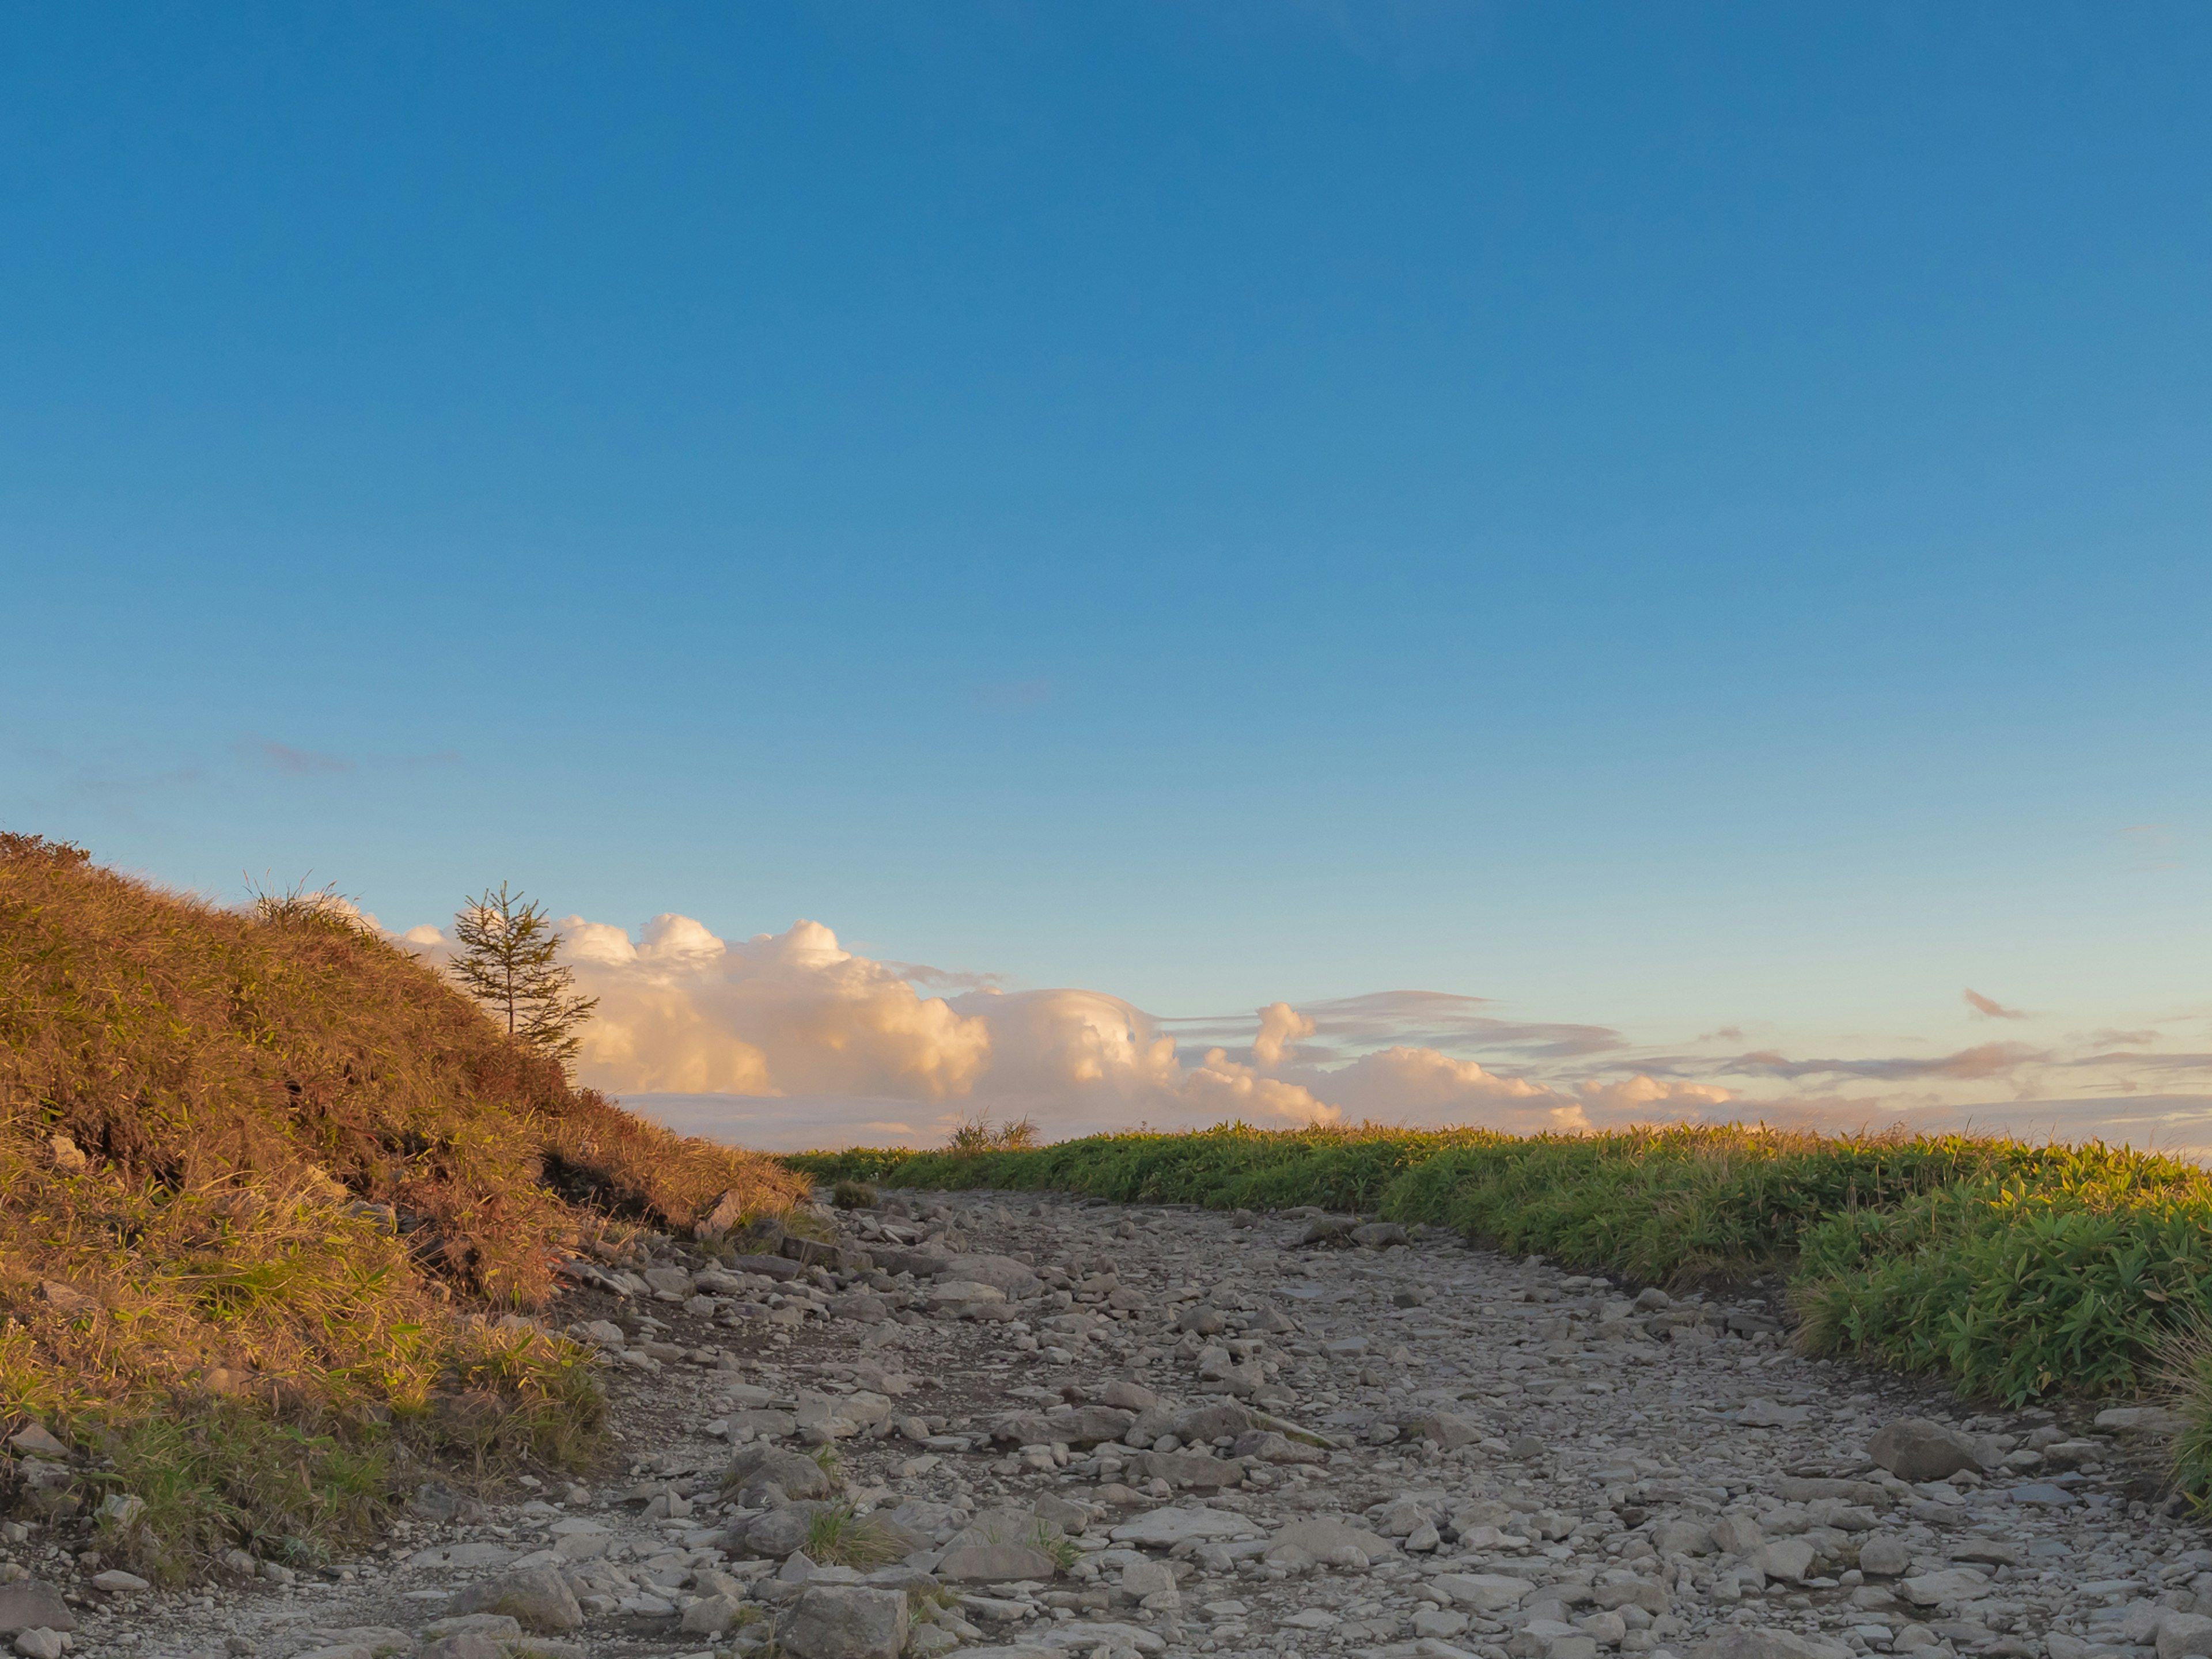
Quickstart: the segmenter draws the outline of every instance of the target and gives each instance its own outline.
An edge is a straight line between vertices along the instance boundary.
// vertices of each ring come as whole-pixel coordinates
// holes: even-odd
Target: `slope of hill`
[[[581,1351],[502,1314],[544,1306],[559,1261],[635,1227],[684,1229],[729,1193],[748,1212],[787,1212],[805,1186],[767,1158],[673,1136],[566,1082],[557,1066],[519,1050],[474,1005],[416,959],[312,896],[230,911],[94,866],[82,851],[27,836],[0,835],[0,1415],[11,1436],[30,1418],[70,1445],[75,1463],[0,1460],[1,1498],[57,1514],[93,1506],[106,1488],[145,1504],[107,1504],[107,1547],[173,1574],[232,1542],[310,1554],[333,1534],[369,1525],[399,1482],[440,1458],[572,1461],[589,1455],[602,1409]]]

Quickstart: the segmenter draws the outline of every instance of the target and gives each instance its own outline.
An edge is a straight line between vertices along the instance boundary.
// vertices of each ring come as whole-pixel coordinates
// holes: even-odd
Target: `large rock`
[[[735,1492],[742,1503],[751,1508],[773,1486],[791,1499],[823,1498],[836,1492],[839,1482],[814,1458],[786,1449],[756,1443],[738,1449],[732,1456],[724,1480],[724,1489]]]
[[[660,1299],[681,1301],[692,1294],[694,1281],[691,1273],[679,1267],[667,1267],[644,1269],[640,1274],[653,1294]]]
[[[0,1584],[0,1634],[13,1635],[30,1629],[47,1629],[60,1632],[74,1632],[77,1625],[73,1614],[56,1588],[33,1577]]]
[[[843,1584],[809,1585],[801,1594],[777,1633],[782,1651],[801,1659],[898,1659],[909,1632],[907,1598],[902,1591]]]
[[[1979,1446],[1975,1437],[1954,1428],[1925,1419],[1906,1419],[1893,1422],[1877,1432],[1869,1443],[1868,1452],[1876,1463],[1907,1482],[1939,1481],[1962,1470],[1980,1468]]]
[[[1840,1642],[1778,1630],[1739,1628],[1728,1630],[1693,1650],[1692,1659],[1854,1659],[1852,1650]]]
[[[510,1572],[463,1588],[449,1604],[448,1613],[492,1613],[510,1615],[526,1630],[543,1633],[558,1633],[580,1628],[584,1618],[575,1595],[557,1573],[545,1567]]]

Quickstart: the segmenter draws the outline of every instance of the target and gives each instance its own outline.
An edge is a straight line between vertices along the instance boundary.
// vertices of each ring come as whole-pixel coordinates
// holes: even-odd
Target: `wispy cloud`
[[[2023,1011],[2008,1007],[1971,988],[1963,990],[1963,999],[1971,1009],[1982,1017],[2008,1020],[2022,1020],[2030,1017]]]
[[[356,769],[356,763],[349,758],[321,751],[293,746],[276,740],[249,736],[232,744],[232,753],[249,763],[289,775],[304,775],[351,773]]]

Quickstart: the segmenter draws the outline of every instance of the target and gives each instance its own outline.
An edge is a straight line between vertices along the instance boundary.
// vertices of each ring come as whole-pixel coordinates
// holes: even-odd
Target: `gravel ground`
[[[1617,1652],[1759,1659],[1875,1651],[2040,1656],[2212,1654],[2212,1548],[2160,1491],[2156,1417],[2040,1411],[1978,1414],[1923,1384],[1791,1353],[1770,1298],[1670,1298],[1425,1237],[1300,1212],[1230,1215],[1020,1194],[887,1194],[882,1208],[840,1213],[846,1248],[722,1265],[672,1244],[647,1261],[577,1264],[581,1284],[552,1317],[605,1343],[618,1465],[593,1483],[465,1494],[428,1488],[386,1547],[286,1583],[280,1569],[173,1595],[108,1580],[35,1527],[1,1546],[0,1632],[65,1594],[76,1655],[456,1659],[787,1653],[802,1659],[889,1659],[893,1654],[1329,1656],[1582,1659]],[[863,1544],[889,1565],[821,1565],[804,1553],[808,1527]],[[33,1629],[19,1651],[58,1650]]]

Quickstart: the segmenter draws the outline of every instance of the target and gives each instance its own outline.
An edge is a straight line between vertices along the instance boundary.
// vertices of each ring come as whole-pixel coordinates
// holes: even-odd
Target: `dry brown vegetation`
[[[415,1460],[448,1455],[573,1459],[588,1454],[600,1407],[587,1365],[572,1346],[486,1316],[545,1304],[560,1256],[624,1224],[684,1229],[729,1193],[749,1212],[787,1211],[804,1184],[769,1159],[672,1135],[566,1083],[558,1064],[529,1055],[431,969],[313,894],[228,910],[98,868],[74,848],[0,835],[0,1418],[38,1415],[149,1503],[147,1522],[117,1544],[173,1573],[197,1552],[248,1538],[307,1551],[332,1530],[364,1523]],[[267,1484],[255,1473],[274,1459],[301,1478]],[[95,1494],[76,1490],[39,1500],[64,1507]]]

